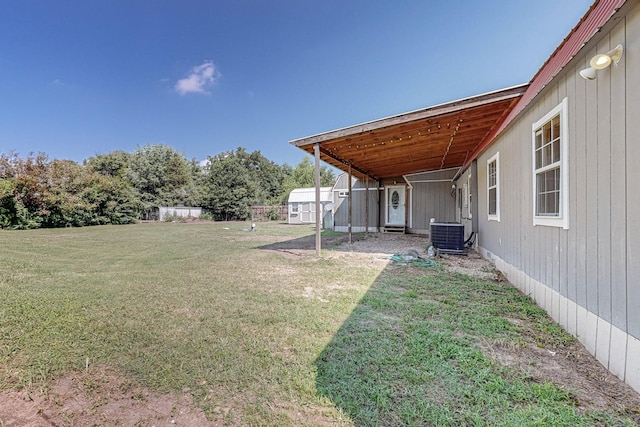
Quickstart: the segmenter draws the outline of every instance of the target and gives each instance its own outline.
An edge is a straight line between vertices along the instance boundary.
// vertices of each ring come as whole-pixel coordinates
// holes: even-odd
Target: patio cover
[[[529,84],[525,84],[373,121],[290,141],[291,144],[315,155],[314,146],[318,145],[321,160],[348,173],[350,165],[352,175],[362,179],[368,177],[375,181],[414,173],[462,166],[482,143],[505,118],[525,92]]]

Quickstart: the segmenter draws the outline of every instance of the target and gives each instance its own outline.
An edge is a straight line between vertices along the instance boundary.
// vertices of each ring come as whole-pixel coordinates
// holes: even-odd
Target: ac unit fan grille
[[[435,248],[447,250],[464,250],[464,225],[457,223],[431,223],[431,242]]]

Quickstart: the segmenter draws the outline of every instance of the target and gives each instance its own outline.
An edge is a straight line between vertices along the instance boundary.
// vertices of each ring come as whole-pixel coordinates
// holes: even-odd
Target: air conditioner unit
[[[463,253],[465,248],[464,241],[464,225],[459,223],[444,223],[432,222],[430,225],[431,241],[433,246],[442,252],[459,253]]]

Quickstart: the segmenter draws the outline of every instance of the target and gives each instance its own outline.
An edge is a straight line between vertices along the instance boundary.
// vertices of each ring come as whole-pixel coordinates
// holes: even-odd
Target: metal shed
[[[158,207],[157,216],[158,221],[164,221],[167,216],[170,216],[176,218],[180,217],[183,218],[198,218],[202,213],[202,207],[190,207],[181,206],[177,207]]]

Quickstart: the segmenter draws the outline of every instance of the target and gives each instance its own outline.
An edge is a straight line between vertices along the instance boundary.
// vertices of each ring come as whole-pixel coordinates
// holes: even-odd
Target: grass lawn
[[[636,425],[615,408],[592,411],[581,410],[571,392],[548,382],[535,381],[525,371],[508,368],[487,357],[478,344],[492,342],[515,346],[523,344],[518,322],[533,322],[542,343],[571,341],[534,303],[507,284],[480,280],[441,269],[403,269],[326,250],[322,258],[267,249],[275,243],[311,235],[311,227],[259,223],[255,232],[247,232],[248,223],[183,224],[147,223],[136,225],[0,232],[0,390],[29,390],[46,393],[54,380],[74,372],[90,372],[94,369],[113,369],[156,393],[189,393],[208,418],[230,425],[434,425],[445,426],[472,425]]]

